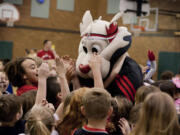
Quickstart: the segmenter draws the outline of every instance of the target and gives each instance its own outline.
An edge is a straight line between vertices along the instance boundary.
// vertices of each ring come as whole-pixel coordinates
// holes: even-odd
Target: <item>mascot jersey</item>
[[[76,63],[76,70],[78,74],[81,86],[85,86],[92,87],[94,86],[93,81],[93,77],[91,69],[88,62],[92,53],[96,52],[97,54],[101,56],[101,72],[104,85],[105,89],[106,89],[110,92],[112,96],[120,95],[124,96],[130,100],[134,102],[134,97],[137,89],[142,85],[143,79],[142,72],[139,66],[134,60],[130,58],[127,52],[131,45],[131,33],[128,32],[126,27],[118,27],[117,22],[118,18],[123,14],[120,13],[116,14],[113,19],[109,22],[99,19],[93,21],[90,11],[86,11],[80,24],[80,30],[82,38],[79,45],[79,54]]]
[[[141,86],[143,82],[142,81],[143,76],[142,76],[140,67],[139,67],[135,61],[129,57],[126,57],[125,61],[124,62],[123,66],[120,72],[115,77],[108,87],[106,89],[110,92],[112,96],[116,96],[118,95],[125,96],[125,97],[133,102],[134,102],[134,97],[137,89]],[[94,85],[94,83],[92,79],[86,79],[79,76],[79,78],[81,86],[93,87]]]

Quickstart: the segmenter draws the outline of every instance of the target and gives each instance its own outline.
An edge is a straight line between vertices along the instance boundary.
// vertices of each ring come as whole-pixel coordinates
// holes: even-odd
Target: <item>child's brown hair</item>
[[[137,122],[140,116],[140,111],[142,107],[143,103],[138,103],[140,104],[135,104],[137,105],[133,106],[130,112],[129,121],[129,123],[135,125]]]
[[[160,79],[163,80],[171,80],[173,78],[174,74],[172,71],[167,70],[167,71],[162,72],[160,76]]]
[[[8,95],[4,95],[0,96],[0,122],[12,122],[14,119],[17,113],[20,112],[21,106],[20,101],[18,97],[12,94],[6,94]]]
[[[20,87],[26,84],[25,79],[24,80],[23,76],[25,73],[25,71],[22,65],[22,64],[26,59],[30,59],[34,61],[34,59],[26,57],[21,57],[23,58],[19,58],[13,61],[8,62],[5,66],[4,70],[5,72],[8,77],[8,78],[12,85],[16,87]]]
[[[124,97],[116,96],[115,99],[117,103],[118,107],[118,111],[120,119],[121,118],[125,118],[125,119],[129,120],[129,116],[131,108],[133,107],[133,103],[131,101]]]
[[[26,120],[26,132],[30,134],[31,135],[50,135],[52,130],[53,126],[55,126],[55,120],[53,116],[53,113],[51,109],[47,107],[39,105],[35,105],[27,115]]]
[[[92,89],[86,92],[83,98],[83,104],[85,111],[85,115],[87,119],[91,119],[100,120],[106,118],[108,114],[108,112],[111,106],[111,97],[110,95],[106,90],[98,88],[92,88]]]
[[[77,128],[81,128],[86,122],[87,121],[83,114],[81,112],[82,100],[85,93],[85,92],[90,90],[90,88],[88,88],[84,87],[76,90],[70,93],[66,98],[64,102],[63,113],[63,121],[58,123],[57,128],[59,134],[64,135],[71,134],[72,131]]]
[[[157,87],[151,85],[149,86],[142,86],[139,88],[138,89],[135,96],[135,103],[137,104],[143,102],[147,96],[148,95],[151,93],[158,92],[160,92],[160,89]]]
[[[176,90],[176,86],[174,85],[172,81],[166,80],[164,82],[160,83],[159,87],[161,91],[167,93],[168,94],[173,98],[174,95]]]
[[[20,96],[19,97],[21,101],[24,115],[26,115],[27,112],[32,108],[35,103],[35,100],[37,91],[31,90],[33,91],[29,91],[25,93],[24,93]]]
[[[116,97],[112,99],[111,104],[113,108],[113,112],[110,118],[110,120],[107,124],[106,128],[109,133],[112,134],[115,132],[118,132],[116,131],[120,130],[118,124],[119,126],[119,122],[120,118],[124,118],[128,120],[129,120],[129,117],[130,111],[133,106],[132,102],[126,98],[125,97],[117,96]]]

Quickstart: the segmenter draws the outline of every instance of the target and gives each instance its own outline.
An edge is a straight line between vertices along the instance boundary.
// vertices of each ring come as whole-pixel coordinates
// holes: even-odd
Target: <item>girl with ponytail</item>
[[[53,116],[53,111],[48,108],[49,107],[39,105],[35,105],[31,110],[28,115],[27,117],[26,126],[26,130],[27,128],[26,132],[31,135],[50,135],[54,128],[55,124],[55,120]]]

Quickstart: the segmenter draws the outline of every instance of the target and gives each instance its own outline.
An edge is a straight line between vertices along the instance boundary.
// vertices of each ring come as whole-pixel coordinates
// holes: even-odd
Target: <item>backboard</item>
[[[12,4],[8,3],[4,3],[0,4],[0,21],[3,21],[7,23],[7,26],[12,27],[14,23],[14,22],[19,20],[20,16],[18,9]]]

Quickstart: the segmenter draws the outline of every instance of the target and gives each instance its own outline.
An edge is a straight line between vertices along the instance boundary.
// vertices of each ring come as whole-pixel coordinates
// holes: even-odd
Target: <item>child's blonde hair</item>
[[[152,93],[149,95],[147,97],[144,102],[140,113],[140,117],[139,120],[136,125],[135,128],[132,133],[134,135],[179,135],[180,133],[180,128],[176,111],[173,100],[169,95],[163,92],[158,92],[156,93]]]
[[[150,93],[159,92],[160,92],[160,89],[158,87],[150,85],[151,86],[142,86],[139,88],[138,89],[135,96],[135,102],[136,104],[141,103],[145,100],[145,99]]]
[[[40,105],[35,105],[27,115],[26,122],[26,131],[31,135],[50,135],[53,127],[55,125],[55,121],[53,116],[53,112],[48,108]]]

